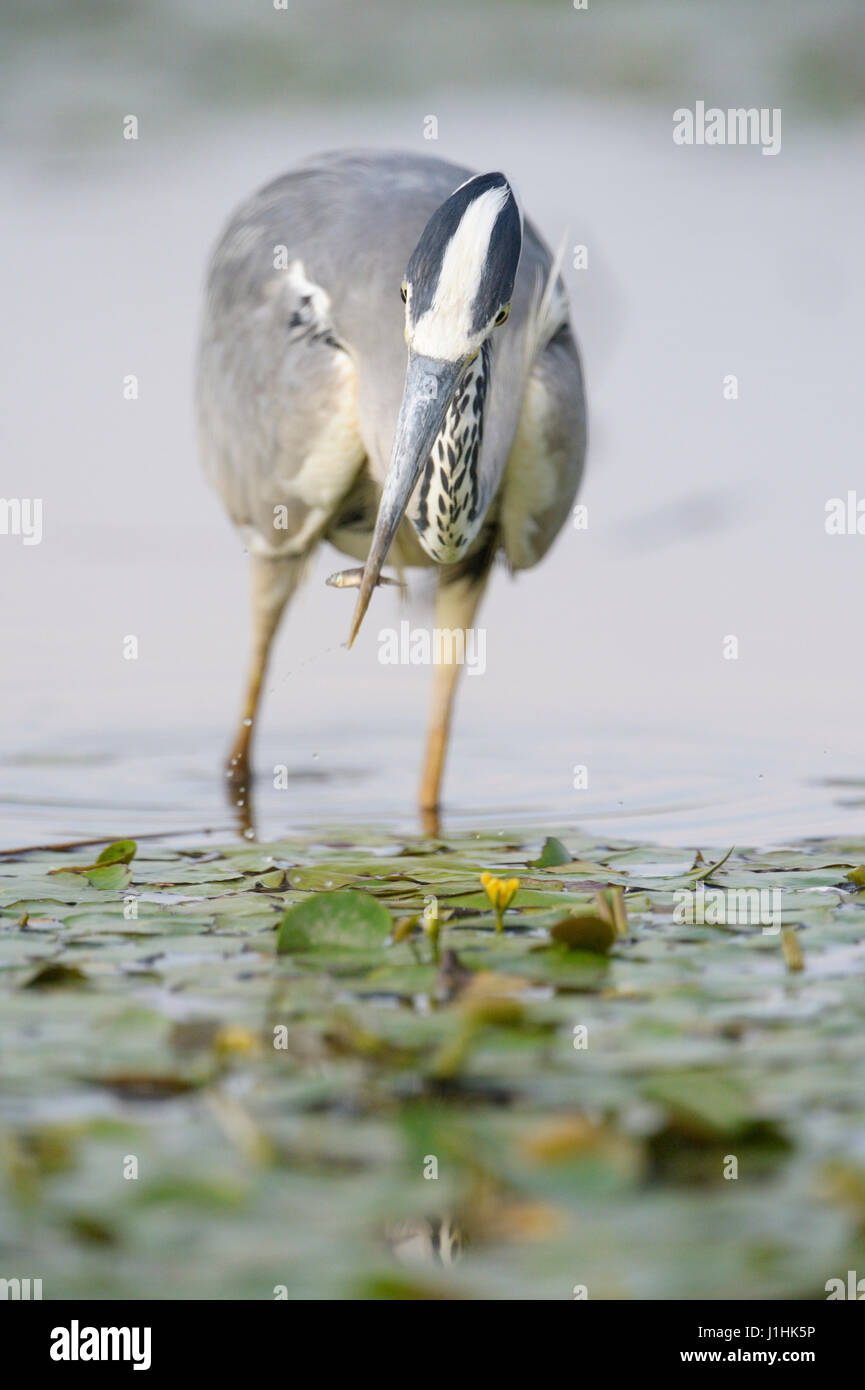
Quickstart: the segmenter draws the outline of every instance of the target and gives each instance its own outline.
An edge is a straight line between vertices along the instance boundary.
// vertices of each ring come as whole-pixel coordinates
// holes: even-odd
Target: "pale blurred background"
[[[603,836],[705,845],[764,844],[865,829],[863,584],[865,536],[827,536],[825,502],[864,487],[863,430],[865,11],[859,2],[592,0],[584,13],[565,0],[513,3],[318,0],[275,11],[269,0],[144,0],[137,4],[5,0],[0,85],[3,136],[2,497],[42,497],[45,539],[37,547],[0,535],[0,637],[3,714],[0,742],[0,844],[228,827],[220,776],[247,655],[246,570],[240,544],[199,475],[190,398],[200,290],[208,251],[235,202],[309,152],[348,144],[401,147],[508,172],[546,239],[588,245],[588,270],[565,269],[590,386],[589,531],[564,530],[551,557],[515,582],[498,573],[481,619],[487,630],[487,675],[465,681],[446,787],[448,824],[581,825]],[[282,631],[259,740],[258,820],[267,834],[316,823],[410,825],[430,671],[378,665],[376,630],[400,619],[397,599],[382,592],[356,650],[342,650],[353,598],[322,583],[343,562],[324,551]],[[673,145],[672,111],[696,102],[782,108],[782,152]],[[289,791],[272,789],[272,767],[284,762],[294,776]],[[408,616],[430,621],[423,584]],[[126,114],[140,119],[138,142],[121,138]],[[574,765],[588,766],[588,790],[572,790]],[[739,400],[723,399],[723,377],[738,376]],[[138,636],[139,660],[123,660],[125,635]],[[723,660],[723,639],[738,636],[739,660]],[[139,400],[122,398],[128,373],[139,377]],[[426,116],[437,116],[439,140],[424,140]]]

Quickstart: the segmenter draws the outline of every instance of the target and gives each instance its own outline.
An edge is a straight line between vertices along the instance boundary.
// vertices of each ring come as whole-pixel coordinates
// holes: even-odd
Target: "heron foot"
[[[438,837],[441,831],[441,821],[438,805],[428,806],[421,804],[419,808],[419,816],[422,833],[427,836]]]
[[[225,791],[238,833],[245,838],[255,838],[254,812],[252,792],[254,777],[247,758],[232,752],[227,761],[225,769]]]

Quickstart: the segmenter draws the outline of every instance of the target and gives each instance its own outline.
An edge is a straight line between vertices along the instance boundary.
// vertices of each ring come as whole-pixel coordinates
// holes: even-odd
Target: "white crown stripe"
[[[469,203],[445,249],[432,303],[413,325],[410,336],[411,346],[415,352],[438,359],[455,360],[478,348],[485,334],[486,326],[479,333],[473,329],[472,308],[478,293],[489,247],[497,220],[507,205],[510,195],[510,187],[505,183],[486,190]]]

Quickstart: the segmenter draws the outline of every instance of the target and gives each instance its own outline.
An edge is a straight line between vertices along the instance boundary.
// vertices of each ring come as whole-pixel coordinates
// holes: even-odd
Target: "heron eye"
[[[510,311],[510,303],[501,309],[494,320],[494,326],[501,326],[508,318]]]
[[[405,303],[407,300],[407,285],[405,281],[403,281],[400,288],[400,294],[403,302]]]

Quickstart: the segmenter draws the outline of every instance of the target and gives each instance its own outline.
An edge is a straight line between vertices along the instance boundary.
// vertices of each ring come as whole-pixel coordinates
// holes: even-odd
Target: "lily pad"
[[[571,915],[557,922],[549,928],[550,935],[556,943],[574,950],[588,951],[599,954],[606,954],[617,940],[617,931],[612,921],[593,913]]]
[[[553,867],[571,862],[572,857],[561,841],[554,837],[546,837],[540,855],[536,859],[527,861],[530,867],[543,868]]]
[[[391,930],[392,920],[386,908],[375,899],[353,890],[320,893],[290,908],[285,914],[280,925],[277,941],[277,953],[282,954],[329,948],[367,951],[383,945]]]

